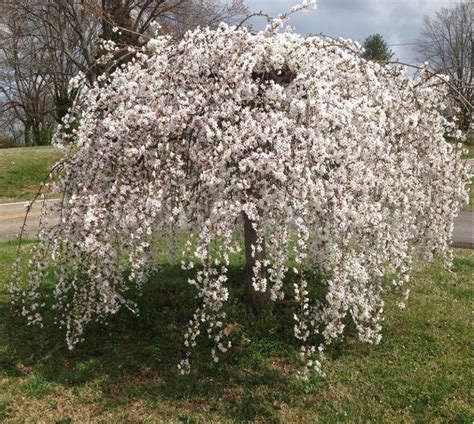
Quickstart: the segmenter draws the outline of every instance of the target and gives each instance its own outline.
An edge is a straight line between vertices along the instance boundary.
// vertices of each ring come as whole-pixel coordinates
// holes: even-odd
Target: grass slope
[[[474,134],[470,134],[468,137],[464,146],[466,150],[462,157],[465,159],[474,159]],[[472,177],[469,187],[469,204],[464,206],[463,210],[474,212],[474,177]]]
[[[133,423],[144,422],[214,422],[337,423],[341,422],[472,423],[474,416],[470,395],[472,389],[470,345],[471,341],[472,277],[474,269],[474,251],[457,250],[452,273],[436,264],[415,273],[408,308],[402,312],[394,306],[396,299],[388,299],[385,326],[381,345],[373,347],[359,343],[353,336],[331,348],[329,362],[325,364],[327,378],[313,377],[308,383],[296,379],[293,374],[297,364],[297,347],[292,336],[291,310],[281,308],[257,319],[245,305],[239,283],[243,277],[238,260],[230,271],[232,291],[227,309],[230,321],[239,324],[240,328],[233,336],[236,347],[222,362],[213,365],[206,340],[199,342],[190,376],[177,376],[176,367],[181,355],[184,328],[195,307],[192,288],[186,284],[186,274],[177,267],[166,265],[153,277],[140,300],[141,317],[135,317],[125,311],[113,318],[107,326],[89,328],[85,343],[70,353],[65,347],[64,336],[48,321],[42,330],[26,327],[22,321],[10,317],[6,292],[10,265],[14,258],[14,243],[0,243],[0,410],[0,421],[15,423],[48,422],[66,423],[99,422]]]
[[[474,133],[471,133],[467,135],[464,145],[464,149],[466,149],[466,150],[463,155],[464,158],[474,158]]]
[[[474,176],[473,178],[472,176],[471,181],[468,187],[469,189],[469,203],[463,207],[463,210],[474,212]]]
[[[43,147],[30,147],[18,148],[0,149],[0,203],[5,203],[24,200],[30,200],[36,192],[53,165],[60,159],[61,155],[59,151],[53,147],[49,146]]]

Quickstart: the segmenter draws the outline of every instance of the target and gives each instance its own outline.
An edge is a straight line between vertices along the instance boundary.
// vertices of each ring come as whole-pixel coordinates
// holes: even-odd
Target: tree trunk
[[[37,122],[33,123],[31,131],[32,137],[32,144],[36,146],[40,146],[43,144],[41,138],[41,131],[40,126]]]
[[[31,134],[31,127],[30,123],[25,123],[24,126],[24,142],[25,146],[29,146],[32,145]]]
[[[256,291],[253,286],[252,281],[254,274],[254,268],[256,260],[263,261],[265,257],[265,245],[263,241],[263,248],[261,252],[255,251],[255,254],[252,258],[252,245],[256,246],[257,239],[257,235],[252,225],[252,221],[244,213],[244,227],[245,249],[245,260],[246,282],[248,297],[249,301],[255,312],[260,313],[265,310],[270,308],[271,304],[270,295],[268,288],[265,292]],[[265,271],[262,265],[259,277],[261,278],[265,277]]]
[[[459,126],[461,130],[465,133],[466,133],[471,129],[472,117],[472,108],[468,107],[468,106],[464,104],[460,106],[461,112],[460,110],[460,115]]]

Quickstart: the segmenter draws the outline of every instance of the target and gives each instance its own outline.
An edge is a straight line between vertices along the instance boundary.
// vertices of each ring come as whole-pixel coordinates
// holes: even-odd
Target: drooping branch
[[[24,315],[34,323],[41,323],[41,270],[54,265],[60,276],[54,291],[56,306],[65,325],[67,344],[71,348],[82,341],[87,324],[101,320],[125,307],[135,309],[127,294],[130,284],[146,284],[148,271],[156,264],[151,247],[158,239],[160,248],[173,248],[168,236],[178,228],[191,229],[181,265],[194,273],[189,279],[200,302],[184,336],[186,353],[180,371],[188,372],[191,352],[201,333],[213,340],[212,357],[216,360],[231,347],[223,332],[228,297],[227,274],[232,255],[245,249],[247,282],[254,306],[282,300],[291,291],[297,304],[294,329],[304,362],[319,372],[323,347],[344,336],[346,319],[353,320],[359,339],[371,343],[380,342],[387,274],[394,277],[392,286],[405,299],[413,258],[448,254],[453,219],[465,200],[469,171],[444,136],[458,133],[441,112],[446,103],[446,89],[426,78],[413,81],[398,67],[385,66],[362,59],[356,43],[277,32],[286,19],[280,18],[259,34],[226,25],[189,31],[178,44],[163,35],[152,38],[132,62],[115,70],[106,85],[94,85],[85,97],[79,123],[72,112],[55,140],[68,149],[57,188],[69,191],[63,207],[65,217],[53,231],[43,228],[33,271],[21,298]],[[317,302],[311,293],[315,282],[306,278],[305,270],[310,266],[323,272],[326,297]],[[243,229],[245,242],[242,247],[233,240],[234,233]],[[130,271],[124,279],[124,265]],[[322,346],[314,344],[323,336]]]

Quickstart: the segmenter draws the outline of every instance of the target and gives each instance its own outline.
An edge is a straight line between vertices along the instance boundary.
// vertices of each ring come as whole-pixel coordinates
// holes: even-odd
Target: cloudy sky
[[[451,7],[457,0],[318,0],[318,8],[307,13],[302,12],[292,17],[290,23],[296,31],[304,35],[321,33],[333,36],[348,38],[362,42],[368,35],[376,33],[382,34],[395,53],[395,57],[402,61],[406,61],[411,63],[418,62],[418,56],[413,46],[400,44],[416,43],[424,15],[433,16],[435,11],[443,7]],[[252,11],[262,11],[272,16],[276,16],[280,12],[288,11],[294,5],[302,1],[296,0],[245,0]],[[252,21],[255,29],[262,29],[265,24],[265,20],[261,17],[259,21]]]

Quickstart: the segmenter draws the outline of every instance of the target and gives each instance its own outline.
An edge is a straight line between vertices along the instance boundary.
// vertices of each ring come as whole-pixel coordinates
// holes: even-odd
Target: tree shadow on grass
[[[42,380],[69,388],[79,388],[92,383],[100,385],[100,403],[110,409],[125,407],[130,401],[139,400],[154,404],[164,401],[180,403],[206,411],[218,410],[228,418],[250,420],[260,417],[270,420],[274,420],[279,401],[288,402],[288,390],[294,383],[297,364],[297,345],[293,336],[293,310],[288,307],[278,306],[256,317],[246,302],[244,284],[245,276],[241,268],[231,267],[229,271],[230,296],[226,309],[229,322],[237,323],[238,330],[232,336],[235,347],[216,365],[209,354],[212,346],[206,337],[202,337],[192,356],[192,370],[190,375],[180,376],[176,366],[184,355],[184,334],[187,324],[198,304],[193,287],[187,284],[188,274],[176,266],[164,265],[161,271],[153,276],[137,300],[141,315],[136,316],[124,309],[102,325],[92,325],[86,329],[85,340],[72,351],[67,350],[64,332],[53,325],[52,317],[46,317],[44,329],[27,327],[23,320],[11,317],[7,302],[0,304],[0,314],[6,318],[3,322],[4,348],[0,353],[0,374],[13,378],[31,374],[40,375]]]

